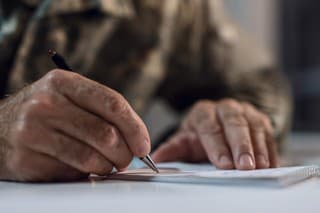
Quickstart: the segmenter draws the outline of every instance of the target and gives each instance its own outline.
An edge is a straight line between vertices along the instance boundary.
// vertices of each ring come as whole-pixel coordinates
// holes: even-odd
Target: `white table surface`
[[[307,181],[285,188],[273,188],[263,187],[256,185],[246,186],[207,185],[139,182],[110,181],[96,182],[69,183],[47,184],[22,184],[16,183],[0,182],[0,212],[60,212],[76,212],[78,213],[91,211],[110,212],[150,212],[154,213],[159,212],[246,212],[318,212],[318,206],[320,206],[320,178],[314,178]],[[293,143],[290,150],[295,156],[300,154],[295,148],[301,149],[301,142],[303,143],[304,155],[308,152],[306,145],[315,146],[309,150],[320,155],[320,135],[305,135],[295,134],[292,139]],[[313,160],[309,158],[308,163]],[[318,148],[318,152],[314,151]]]

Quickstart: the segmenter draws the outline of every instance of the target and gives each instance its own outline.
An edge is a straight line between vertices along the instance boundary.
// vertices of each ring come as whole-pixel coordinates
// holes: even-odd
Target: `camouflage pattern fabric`
[[[290,126],[291,104],[290,90],[286,80],[276,68],[270,56],[256,45],[248,35],[231,22],[224,12],[222,2],[218,0],[57,0],[13,0],[11,4],[4,0],[0,0],[2,7],[11,9],[2,9],[5,18],[0,18],[0,85],[7,95],[16,91],[40,78],[55,67],[46,53],[49,48],[54,49],[66,58],[71,67],[80,74],[106,85],[122,93],[138,113],[143,114],[154,97],[161,97],[175,109],[182,112],[199,99],[209,99],[216,100],[229,97],[242,101],[248,101],[270,116],[276,131],[276,136],[279,141],[283,141]]]

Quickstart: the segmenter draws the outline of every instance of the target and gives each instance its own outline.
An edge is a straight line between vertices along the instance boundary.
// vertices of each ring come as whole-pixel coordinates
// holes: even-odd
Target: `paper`
[[[280,185],[285,186],[304,180],[313,176],[319,168],[315,166],[284,167],[280,168],[264,169],[245,171],[235,170],[219,170],[210,165],[175,163],[167,163],[163,164],[157,164],[161,172],[158,174],[147,168],[143,168],[116,173],[108,177],[109,179],[125,180],[148,181],[183,183],[194,183],[213,184],[217,183],[222,184],[249,184],[258,182],[262,185]]]

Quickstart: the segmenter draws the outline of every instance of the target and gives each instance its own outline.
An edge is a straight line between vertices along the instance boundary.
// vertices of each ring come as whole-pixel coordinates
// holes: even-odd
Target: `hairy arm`
[[[0,101],[0,125],[1,123],[0,130],[0,176],[5,179],[7,178],[8,173],[8,169],[5,162],[8,157],[10,149],[9,142],[8,143],[10,129],[10,125],[15,119],[16,121],[17,112],[17,108],[19,104],[23,102],[23,99],[25,91],[23,89],[21,92],[12,96],[7,98]]]

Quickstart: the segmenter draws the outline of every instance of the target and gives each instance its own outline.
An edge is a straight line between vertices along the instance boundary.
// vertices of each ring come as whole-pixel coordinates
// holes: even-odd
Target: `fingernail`
[[[224,155],[220,157],[219,161],[222,167],[223,166],[228,166],[232,165],[232,160],[231,162],[230,158],[225,155]]]
[[[253,169],[255,167],[254,162],[251,156],[252,155],[250,155],[246,153],[247,154],[242,154],[240,157],[239,166],[240,164],[241,169]]]
[[[259,167],[269,167],[269,165],[264,155],[258,155],[256,158],[257,164],[259,164]]]

